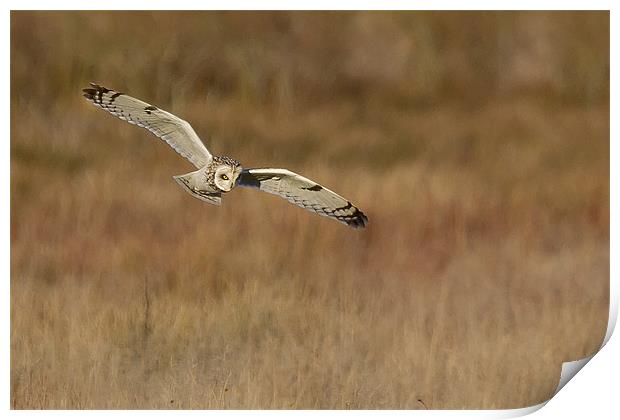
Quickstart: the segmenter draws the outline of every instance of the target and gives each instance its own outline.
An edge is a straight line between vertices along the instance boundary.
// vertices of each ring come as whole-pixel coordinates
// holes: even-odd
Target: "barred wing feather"
[[[238,180],[239,186],[256,188],[265,192],[277,195],[298,206],[321,215],[335,219],[342,223],[355,228],[364,228],[368,220],[361,210],[354,206],[351,202],[332,191],[320,185],[313,181],[285,169],[262,168],[260,169],[247,169],[243,170]]]
[[[187,159],[198,168],[202,168],[211,161],[212,156],[188,122],[181,119],[170,113],[128,95],[91,83],[91,88],[83,89],[84,97],[95,105],[107,111],[121,119],[149,130],[156,136],[167,142],[174,150]]]

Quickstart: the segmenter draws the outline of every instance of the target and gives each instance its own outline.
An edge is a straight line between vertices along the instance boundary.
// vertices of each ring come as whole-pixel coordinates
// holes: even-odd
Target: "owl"
[[[183,175],[172,176],[177,183],[192,196],[211,204],[220,205],[222,194],[228,193],[237,186],[252,188],[279,196],[300,207],[323,216],[333,219],[353,228],[364,228],[369,220],[360,209],[343,197],[313,181],[286,169],[272,168],[243,168],[239,161],[225,156],[214,156],[208,150],[189,123],[170,113],[128,95],[91,83],[91,87],[83,90],[83,95],[88,101],[121,119],[146,129],[165,141],[178,153],[192,163],[198,169]]]

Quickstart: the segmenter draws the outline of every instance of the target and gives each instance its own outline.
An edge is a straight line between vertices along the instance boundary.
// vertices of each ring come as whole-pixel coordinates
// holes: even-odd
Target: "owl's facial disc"
[[[226,192],[230,191],[235,185],[236,180],[240,173],[242,169],[226,165],[218,168],[215,174],[214,181],[217,187],[223,191]]]

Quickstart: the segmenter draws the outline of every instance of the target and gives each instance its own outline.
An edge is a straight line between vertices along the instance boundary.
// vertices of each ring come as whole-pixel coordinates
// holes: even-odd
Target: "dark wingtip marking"
[[[368,223],[368,219],[367,216],[350,202],[347,202],[347,205],[334,209],[334,212],[346,210],[353,208],[354,210],[351,215],[341,216],[336,216],[340,221],[346,224],[350,227],[358,229],[359,228],[365,228]]]
[[[95,83],[91,82],[90,81],[90,85],[98,92],[106,93],[110,91],[111,90]]]
[[[118,96],[122,95],[122,93],[121,92],[117,92],[113,94],[110,98],[109,103],[112,104]]]
[[[351,217],[351,219],[346,221],[348,225],[356,229],[365,228],[368,223],[368,219],[366,215],[358,209],[357,208],[355,212]]]
[[[90,100],[101,102],[103,94],[110,92],[111,90],[92,82],[89,84],[93,87],[89,88],[82,89],[84,97]],[[114,98],[119,95],[114,94],[113,97]]]
[[[154,106],[150,105],[148,106],[143,109],[148,110],[153,111],[158,109]]]
[[[315,186],[309,187],[302,187],[300,188],[306,190],[311,191],[320,191],[324,188],[321,185],[317,184],[313,185]]]
[[[93,100],[95,93],[94,89],[83,89],[83,96],[89,100]]]
[[[348,210],[349,209],[353,206],[351,202],[347,202],[347,205],[340,207],[334,209],[334,211]],[[357,211],[359,211],[358,209]]]

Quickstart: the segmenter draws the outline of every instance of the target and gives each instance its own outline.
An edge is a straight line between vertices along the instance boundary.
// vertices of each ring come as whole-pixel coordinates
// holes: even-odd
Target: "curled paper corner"
[[[591,355],[575,361],[564,362],[562,366],[559,383],[550,399],[554,396],[605,346],[611,337],[615,329],[618,313],[618,298],[616,281],[612,275],[610,283],[610,289],[609,293],[610,297],[609,311],[609,315],[606,333],[599,349]]]
[[[502,410],[496,418],[513,418],[527,415],[537,411],[543,407],[602,349],[607,344],[615,329],[618,313],[618,295],[613,291],[617,290],[612,279],[610,290],[610,303],[608,324],[605,336],[599,349],[591,355],[575,361],[564,362],[561,369],[560,378],[557,386],[553,393],[548,400],[532,406],[515,409]]]
[[[564,362],[561,369],[560,378],[557,386],[551,397],[545,402],[541,404],[537,409],[541,408],[557,394],[582,368],[607,344],[612,335],[616,325],[618,312],[618,303],[612,292],[614,288],[613,281],[610,290],[610,303],[608,323],[606,333],[599,349],[592,354],[583,358],[574,361]]]
[[[557,394],[583,367],[596,355],[597,352],[591,355],[581,359],[573,361],[563,362],[559,382],[551,398]]]
[[[498,418],[514,418],[528,415],[537,411],[543,407],[573,378],[594,356],[597,352],[587,357],[575,361],[563,362],[560,377],[558,385],[550,398],[543,402],[532,406],[514,409],[503,410]]]
[[[537,411],[546,405],[549,400],[540,403],[532,406],[520,408],[512,409],[501,410],[501,412],[494,418],[513,418],[522,417]]]
[[[610,303],[609,316],[606,334],[604,338],[603,342],[599,351],[605,346],[611,337],[615,328],[617,320],[618,314],[618,308],[619,304],[618,299],[620,299],[617,293],[617,289],[614,281],[612,281],[610,287]]]
[[[575,361],[564,362],[562,366],[559,383],[551,398],[557,394],[587,363],[606,345],[614,331],[617,319],[618,310],[618,306],[616,301],[612,299],[610,302],[610,307],[608,323],[606,333],[599,349],[591,355]]]

